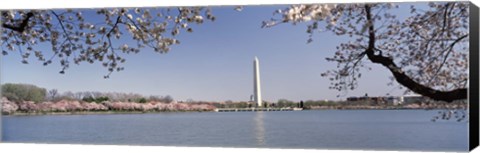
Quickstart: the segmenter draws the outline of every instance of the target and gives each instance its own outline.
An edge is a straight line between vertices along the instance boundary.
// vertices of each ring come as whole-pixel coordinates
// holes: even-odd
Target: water
[[[468,147],[468,123],[452,121],[430,122],[431,118],[436,115],[437,111],[411,110],[329,110],[325,111],[300,111],[278,112],[227,112],[223,113],[207,112],[172,113],[140,114],[84,115],[54,115],[32,116],[2,116],[2,141],[7,142],[38,143],[103,144],[130,145],[181,146],[236,147],[263,148],[294,148],[388,150],[441,151],[466,151]]]

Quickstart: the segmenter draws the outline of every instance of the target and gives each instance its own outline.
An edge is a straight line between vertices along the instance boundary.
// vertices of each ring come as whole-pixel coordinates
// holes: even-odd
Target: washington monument
[[[260,84],[259,62],[257,57],[255,57],[254,60],[254,100],[257,104],[257,107],[262,107],[261,89]]]

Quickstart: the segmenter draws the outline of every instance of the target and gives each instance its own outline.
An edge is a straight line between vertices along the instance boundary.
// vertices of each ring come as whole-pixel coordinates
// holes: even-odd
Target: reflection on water
[[[265,129],[264,125],[263,118],[264,115],[262,111],[258,112],[255,112],[254,118],[254,122],[255,128],[254,126],[255,132],[255,137],[258,146],[265,146]]]

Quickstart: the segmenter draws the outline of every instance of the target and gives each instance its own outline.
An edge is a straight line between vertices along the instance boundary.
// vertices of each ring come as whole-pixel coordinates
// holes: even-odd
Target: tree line
[[[22,113],[31,114],[58,113],[63,113],[108,112],[159,112],[182,111],[212,111],[216,108],[212,105],[207,103],[195,103],[175,102],[169,103],[154,101],[144,103],[132,102],[112,102],[106,101],[99,103],[94,102],[61,100],[57,102],[46,101],[42,102],[25,101],[21,102],[13,102],[8,100],[7,98],[3,97],[1,100],[2,106],[1,113],[6,115]]]
[[[1,104],[1,113],[4,114],[27,113],[44,113],[67,112],[105,112],[109,111],[122,112],[130,112],[134,111],[141,112],[153,112],[176,111],[213,111],[216,107],[208,102],[177,102],[170,96],[151,96],[147,97],[140,94],[131,93],[87,91],[79,92],[73,92],[69,91],[61,93],[56,89],[48,90],[44,88],[29,84],[24,84],[6,83],[1,86],[2,93]]]
[[[8,100],[16,102],[28,101],[32,101],[38,103],[44,101],[48,101],[57,102],[63,100],[73,100],[89,102],[93,102],[100,103],[106,101],[115,101],[130,102],[145,103],[149,101],[153,101],[170,103],[174,101],[173,97],[169,95],[165,96],[160,96],[152,95],[147,97],[140,94],[132,93],[108,92],[88,91],[74,92],[68,91],[61,93],[56,89],[52,89],[48,90],[44,88],[29,84],[6,83],[1,86],[2,96],[7,98]]]

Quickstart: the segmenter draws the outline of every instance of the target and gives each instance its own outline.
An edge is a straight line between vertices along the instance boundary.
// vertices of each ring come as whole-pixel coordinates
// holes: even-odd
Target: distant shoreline
[[[77,111],[73,112],[17,112],[10,114],[1,114],[4,116],[32,116],[53,115],[104,115],[125,114],[161,114],[166,113],[164,114],[171,113],[182,113],[203,112],[216,112],[214,111],[149,111],[145,112],[141,111]],[[346,110],[423,110],[427,111],[432,110],[444,110],[446,109],[438,108],[431,109],[421,108],[381,108],[369,109],[361,108],[339,109],[320,109],[316,108],[318,109],[305,109],[302,111],[314,111],[335,110],[339,110],[337,111]]]
[[[169,113],[179,113],[198,112],[214,112],[212,111],[151,111],[147,112],[139,111],[84,111],[80,112],[76,111],[78,112],[17,112],[10,114],[1,114],[4,116],[33,116],[52,115],[103,115],[122,114],[150,114]]]
[[[55,102],[38,102],[28,101],[16,102],[10,101],[6,98],[2,96],[1,101],[1,114],[4,115],[27,116],[32,115],[83,115],[106,114],[133,114],[185,112],[214,112],[220,109],[240,109],[251,108],[253,105],[247,102],[226,102],[222,103],[208,102],[168,102],[151,101],[142,103],[138,102],[124,102],[118,101],[112,102],[108,101],[98,102],[91,102],[72,100],[62,100]],[[451,104],[439,103],[440,104],[434,103],[429,104],[421,103],[413,103],[401,105],[375,105],[362,103],[322,102],[308,102],[302,103],[287,102],[269,103],[265,108],[273,108],[277,109],[282,108],[286,109],[297,108],[303,108],[303,110],[455,110],[453,109],[459,110],[468,108],[468,104],[458,103]]]

